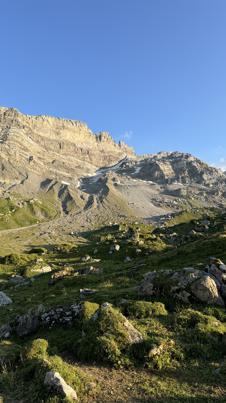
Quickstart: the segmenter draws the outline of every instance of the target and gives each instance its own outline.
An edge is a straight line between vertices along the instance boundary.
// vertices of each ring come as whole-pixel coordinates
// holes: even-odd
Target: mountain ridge
[[[107,132],[93,133],[84,122],[42,115],[38,116],[25,115],[13,108],[2,107],[0,111],[0,149],[1,153],[0,170],[0,194],[2,198],[20,196],[21,200],[35,198],[52,203],[61,216],[60,225],[66,220],[65,216],[69,215],[66,228],[72,227],[75,222],[79,226],[124,219],[130,217],[148,220],[153,217],[180,211],[185,208],[215,206],[221,207],[225,205],[226,190],[226,178],[224,173],[216,168],[212,167],[190,154],[181,152],[160,152],[156,154],[136,155],[132,148],[121,142],[117,144]]]

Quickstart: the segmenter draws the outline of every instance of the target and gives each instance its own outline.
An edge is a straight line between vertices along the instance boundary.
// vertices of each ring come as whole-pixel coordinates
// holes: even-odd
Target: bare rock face
[[[40,185],[41,179],[52,178],[62,181],[69,182],[75,178],[94,172],[98,167],[116,162],[127,155],[133,155],[133,151],[123,143],[116,144],[109,134],[105,132],[96,135],[90,130],[86,124],[78,121],[68,120],[45,116],[32,116],[24,115],[15,109],[9,108],[0,108],[0,144],[1,156],[0,177],[2,182],[11,180],[13,184],[19,184],[25,180],[31,184],[39,180]]]
[[[44,385],[58,394],[65,398],[67,398],[73,400],[73,401],[78,400],[77,394],[75,390],[65,382],[65,381],[58,372],[50,371],[48,373],[47,371],[44,381]]]

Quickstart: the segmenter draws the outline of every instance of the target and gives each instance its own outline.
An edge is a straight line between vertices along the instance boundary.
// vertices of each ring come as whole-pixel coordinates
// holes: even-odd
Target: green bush
[[[181,335],[181,339],[184,345],[185,350],[187,353],[188,357],[198,357],[206,359],[220,356],[226,352],[226,345],[222,341],[223,336],[226,334],[226,325],[218,320],[214,316],[206,315],[198,311],[191,309],[183,309],[180,313],[175,315],[175,324],[176,328]]]
[[[26,348],[25,353],[25,358],[28,359],[38,358],[41,359],[45,358],[47,354],[48,345],[48,341],[44,339],[36,339]]]
[[[126,303],[124,308],[126,314],[135,318],[139,318],[139,319],[143,318],[147,318],[153,316],[165,316],[167,315],[167,311],[164,304],[160,302],[137,301],[136,301],[132,301],[127,304]]]

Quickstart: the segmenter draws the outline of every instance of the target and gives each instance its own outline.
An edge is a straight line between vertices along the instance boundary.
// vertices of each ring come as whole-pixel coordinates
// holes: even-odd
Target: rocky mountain
[[[70,216],[67,221],[73,223],[74,217],[78,226],[103,222],[129,217],[147,219],[182,210],[189,207],[216,206],[222,207],[225,203],[226,189],[226,181],[225,174],[219,170],[210,166],[189,154],[177,152],[161,152],[155,155],[137,156],[132,149],[122,142],[116,143],[107,132],[95,134],[82,122],[44,116],[32,116],[24,115],[13,108],[0,108],[0,149],[1,153],[0,170],[0,190],[2,198],[10,197],[18,208],[18,196],[20,201],[26,199],[30,200],[34,198],[52,206],[60,213],[61,217]],[[48,217],[46,210],[38,215]]]
[[[22,183],[26,186],[26,181],[35,191],[43,179],[52,178],[61,181],[72,181],[77,185],[77,178],[83,175],[87,175],[94,172],[98,168],[106,164],[109,165],[128,155],[133,156],[133,150],[121,142],[117,145],[107,132],[95,134],[82,122],[62,119],[45,116],[33,116],[23,115],[15,109],[9,108],[0,108],[0,136],[1,158],[1,168],[0,172],[2,185],[5,190],[10,186],[16,186]]]

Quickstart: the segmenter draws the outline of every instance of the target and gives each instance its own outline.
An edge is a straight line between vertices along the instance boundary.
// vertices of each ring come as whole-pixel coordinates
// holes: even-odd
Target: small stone
[[[89,255],[84,255],[86,256],[82,257],[82,262],[86,262],[92,259],[91,258]]]
[[[7,305],[12,303],[12,301],[4,292],[0,292],[0,306],[2,306]]]

